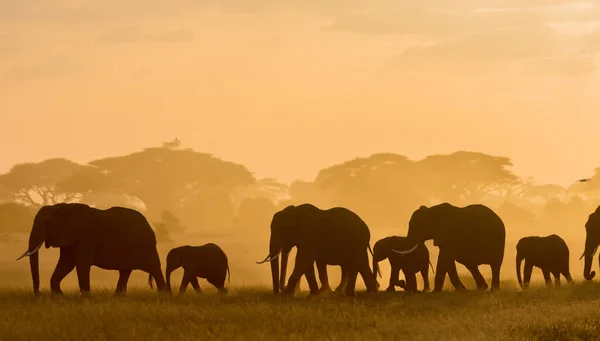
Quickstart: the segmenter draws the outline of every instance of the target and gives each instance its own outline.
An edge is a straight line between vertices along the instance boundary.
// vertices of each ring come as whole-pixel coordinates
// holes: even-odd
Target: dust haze
[[[34,214],[43,205],[61,202],[81,202],[100,208],[122,206],[138,209],[150,221],[159,240],[158,247],[162,263],[173,246],[217,243],[229,257],[232,287],[270,286],[270,267],[253,263],[268,255],[269,224],[274,213],[290,204],[312,203],[321,208],[344,206],[359,214],[371,229],[371,245],[383,237],[406,234],[411,213],[420,206],[448,202],[458,206],[482,202],[501,216],[507,230],[505,256],[501,272],[503,286],[515,287],[515,243],[524,236],[559,234],[569,245],[571,273],[576,282],[583,281],[584,223],[600,203],[600,163],[598,144],[600,76],[597,70],[600,46],[600,6],[597,1],[526,0],[370,1],[261,1],[239,0],[207,1],[129,1],[0,1],[0,274],[3,287],[30,288],[29,263],[13,261],[26,249]],[[40,257],[41,290],[46,290],[60,251],[43,248]],[[118,273],[92,268],[91,286],[113,288]],[[130,286],[147,286],[145,273],[134,271]],[[62,283],[64,289],[77,289],[77,277],[73,272]],[[339,284],[339,267],[329,266],[331,285]],[[438,249],[426,242],[435,267]],[[383,283],[389,278],[389,264],[382,261]],[[179,284],[183,270],[174,273],[173,283]],[[541,272],[535,269],[532,281],[541,281]],[[472,278],[464,277],[465,285],[474,289]],[[483,274],[489,282],[489,267],[481,266]],[[458,263],[459,274],[467,271]],[[204,280],[200,286],[212,290]]]

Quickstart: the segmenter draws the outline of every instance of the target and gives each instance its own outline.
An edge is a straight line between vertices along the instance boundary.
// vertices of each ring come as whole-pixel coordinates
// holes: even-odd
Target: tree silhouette
[[[78,191],[73,191],[62,185],[65,181],[84,168],[83,166],[63,158],[55,158],[36,163],[25,163],[16,165],[7,173],[0,176],[0,186],[11,196],[12,200],[26,204],[35,207],[63,202],[75,201],[80,195]]]
[[[209,154],[197,152],[191,149],[147,148],[142,151],[123,156],[105,158],[90,162],[91,167],[77,174],[70,182],[72,186],[86,192],[92,191],[123,190],[129,194],[142,200],[148,210],[147,214],[156,218],[165,209],[175,212],[181,212],[184,204],[208,189],[212,193],[217,189],[229,195],[239,186],[245,186],[255,182],[254,177],[244,166],[216,158]],[[87,185],[87,191],[83,190]]]
[[[446,201],[458,204],[479,203],[485,195],[492,193],[501,194],[501,190],[509,190],[514,186],[521,186],[520,179],[507,168],[512,166],[510,159],[506,157],[493,156],[477,152],[460,151],[447,155],[431,155],[417,163],[424,177],[423,184],[428,191],[436,195],[439,201]]]

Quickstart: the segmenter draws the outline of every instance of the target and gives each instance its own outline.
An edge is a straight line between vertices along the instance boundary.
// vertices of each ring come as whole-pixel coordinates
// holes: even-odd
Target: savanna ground
[[[170,243],[160,243],[158,247],[163,265],[166,254],[172,247],[185,244],[199,245],[210,241],[219,244],[228,255],[232,275],[229,296],[220,296],[205,280],[199,280],[204,294],[196,295],[190,286],[183,297],[169,296],[151,291],[146,282],[148,276],[139,270],[132,273],[127,296],[119,298],[111,296],[118,277],[116,272],[93,268],[91,276],[92,296],[84,299],[79,295],[76,275],[73,271],[63,282],[64,297],[50,296],[49,279],[58,258],[58,250],[42,248],[40,256],[41,297],[33,297],[28,260],[14,261],[25,250],[27,235],[16,236],[14,241],[0,245],[0,340],[302,340],[591,340],[600,339],[600,284],[582,279],[582,261],[578,261],[584,238],[582,231],[570,238],[564,237],[571,250],[571,272],[576,283],[558,288],[544,289],[539,270],[534,270],[533,287],[525,292],[518,290],[515,278],[514,246],[518,236],[507,235],[506,251],[500,292],[453,292],[447,279],[448,292],[411,294],[403,292],[367,294],[359,276],[357,297],[349,298],[332,295],[308,298],[305,291],[292,298],[274,296],[269,289],[270,277],[268,265],[256,265],[253,261],[265,258],[268,234],[239,236],[187,236]],[[383,278],[379,279],[383,290],[387,285],[389,268],[387,261],[381,263]],[[339,284],[339,267],[329,267],[331,286]],[[473,290],[474,282],[459,265],[464,284]],[[182,274],[181,268],[172,277],[174,291],[178,289]],[[372,237],[372,241],[394,233],[390,231],[380,231]],[[437,249],[428,244],[433,265],[437,259]],[[490,268],[482,265],[481,269],[489,284]],[[302,287],[306,290],[306,283],[303,278]]]

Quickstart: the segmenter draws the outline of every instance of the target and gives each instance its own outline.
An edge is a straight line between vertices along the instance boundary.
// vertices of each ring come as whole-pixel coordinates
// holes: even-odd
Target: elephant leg
[[[314,272],[314,266],[315,260],[304,250],[298,250],[296,255],[294,268],[290,277],[288,281],[288,285],[283,293],[289,295],[293,295],[297,286],[301,278],[310,267],[312,267]]]
[[[355,290],[356,282],[358,274],[357,268],[353,266],[349,266],[351,267],[348,267],[348,274],[349,272],[348,278],[348,282],[346,286],[345,291],[346,296],[355,296]]]
[[[76,268],[80,290],[80,291],[83,296],[89,296],[90,292],[90,272],[91,266],[88,264],[76,264]]]
[[[561,286],[560,279],[560,272],[557,270],[551,272],[553,276],[555,281],[555,285],[556,287],[560,287]]]
[[[441,292],[443,289],[443,287],[447,270],[447,264],[441,261],[443,256],[441,252],[438,257],[438,261],[436,265],[436,271],[434,279],[434,292]]]
[[[477,265],[471,265],[466,268],[471,272],[471,273],[476,283],[477,289],[480,290],[487,290],[488,286],[484,278],[479,270]]]
[[[310,292],[310,296],[313,296],[319,294],[320,290],[319,292],[318,284],[316,280],[316,278],[314,266],[312,266],[305,272],[305,276],[307,280],[309,286]]]
[[[116,289],[114,294],[117,295],[122,294],[120,293],[125,293],[127,289],[127,284],[130,276],[132,272],[132,270],[119,270],[119,277]]]
[[[198,280],[196,276],[193,276],[189,281],[192,286],[194,289],[196,293],[201,294],[202,292],[201,288],[200,288]]]
[[[335,290],[336,293],[340,293],[344,291],[346,286],[347,286],[349,274],[345,267],[344,266],[340,266],[341,270],[341,278],[339,286],[335,289]]]
[[[371,270],[367,260],[367,264],[363,263],[359,268],[359,272],[367,289],[367,292],[373,293],[377,292],[378,289],[375,275]]]
[[[328,281],[327,266],[325,262],[317,260],[316,262],[319,279],[321,283],[321,286],[320,291],[323,292],[327,292],[331,291],[331,288]],[[308,278],[307,276],[307,280],[308,282]],[[309,285],[310,287],[310,283],[309,281]]]
[[[188,284],[190,284],[192,277],[189,271],[185,271],[184,269],[184,274],[182,278],[182,280],[179,291],[179,295],[183,295],[185,292],[187,288]]]
[[[567,282],[568,284],[569,282],[569,284],[573,282],[572,278],[568,269],[564,271],[563,270],[562,274],[565,278]]]
[[[219,294],[226,294],[228,293],[228,289],[226,289],[224,285],[225,283],[225,276],[223,275],[219,275],[221,276],[207,278],[207,281],[218,289]]]
[[[446,253],[442,251],[438,257],[438,270],[440,265],[444,266],[440,272],[441,273],[436,273],[436,281],[434,291],[442,291],[445,274],[446,270],[450,280],[456,291],[464,291],[467,289],[460,280],[458,276],[455,261]],[[442,276],[441,277],[438,283],[438,275]]]
[[[366,249],[358,255],[355,271],[360,274],[366,287],[367,292],[374,293],[378,291],[378,284],[376,278],[377,275],[374,273],[370,267],[369,259],[367,250]]]
[[[429,271],[428,264],[426,264],[424,269],[421,270],[421,275],[423,279],[424,285],[423,292],[427,292],[430,291],[429,275]]]
[[[500,276],[501,262],[494,264],[491,265],[492,279],[491,287],[491,291],[495,291],[500,289]]]
[[[404,272],[405,276],[406,284],[408,291],[417,292],[417,286],[416,273],[408,273]]]
[[[396,265],[392,265],[390,274],[390,278],[388,288],[386,288],[387,293],[388,292],[394,292],[395,290],[395,286],[400,285],[400,278],[399,280],[400,272],[400,267]]]
[[[523,279],[523,287],[528,289],[530,281],[533,267],[533,265],[530,260],[529,262],[527,259],[525,261],[523,273],[524,274]]]
[[[542,269],[543,276],[545,281],[545,285],[548,286],[552,286],[552,280],[551,282],[550,272],[549,270],[544,268],[545,269]]]
[[[60,251],[60,257],[58,261],[57,265],[52,275],[50,280],[51,292],[54,294],[62,294],[60,287],[61,282],[75,267],[75,261],[73,257],[72,250],[61,248]]]

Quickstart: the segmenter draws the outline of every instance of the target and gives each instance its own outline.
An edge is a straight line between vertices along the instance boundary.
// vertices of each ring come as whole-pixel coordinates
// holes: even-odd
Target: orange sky
[[[539,182],[553,182],[566,185],[593,172],[600,164],[600,74],[597,70],[600,46],[600,1],[577,2],[556,0],[421,0],[318,1],[314,0],[224,0],[218,1],[160,0],[25,0],[0,2],[0,172],[16,163],[59,156],[81,161],[127,153],[178,137],[186,146],[246,165],[260,177],[275,177],[287,182],[299,178],[311,179],[324,166],[377,152],[394,152],[418,159],[429,154],[471,150],[512,157],[518,175],[535,177]]]

